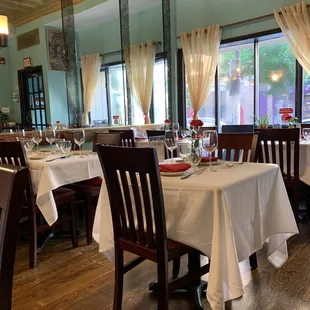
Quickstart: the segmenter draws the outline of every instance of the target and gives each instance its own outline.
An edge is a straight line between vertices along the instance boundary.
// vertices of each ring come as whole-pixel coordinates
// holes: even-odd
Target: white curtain
[[[84,125],[88,125],[89,123],[88,113],[91,111],[92,105],[92,101],[95,91],[97,83],[99,78],[101,65],[101,58],[99,54],[94,54],[81,57],[81,61],[82,75],[84,95],[84,122],[83,120]]]
[[[277,22],[289,44],[292,51],[296,58],[309,75],[310,73],[310,31],[309,16],[306,2],[302,2],[292,6],[281,8],[280,13],[274,10],[274,15]]]
[[[125,48],[125,58],[127,77],[130,89],[131,89],[135,98],[141,107],[143,114],[144,114],[145,124],[149,124],[150,122],[149,113],[151,101],[152,92],[153,84],[153,75],[155,60],[155,56],[156,52],[153,40],[146,43],[138,44]]]
[[[187,82],[192,106],[194,113],[193,120],[199,119],[198,114],[201,109],[207,100],[214,80],[218,57],[220,42],[222,33],[219,25],[208,26],[208,29],[199,29],[192,31],[190,36],[186,33],[181,33],[182,47],[186,71]]]

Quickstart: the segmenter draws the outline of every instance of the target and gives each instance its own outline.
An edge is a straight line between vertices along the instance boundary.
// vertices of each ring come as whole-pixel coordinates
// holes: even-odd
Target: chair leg
[[[70,229],[71,238],[73,247],[75,248],[78,247],[78,243],[76,225],[76,208],[74,198],[72,198],[70,205],[70,213],[71,211],[69,223]]]
[[[29,264],[29,268],[35,268],[37,265],[37,230],[36,215],[35,210],[34,210],[30,207],[28,207],[29,217]]]
[[[85,214],[86,226],[86,231],[87,243],[88,245],[92,243],[92,235],[93,223],[93,219],[92,202],[91,193],[87,193],[86,196],[86,210]]]
[[[180,265],[181,259],[179,258],[174,260],[173,261],[173,272],[172,270],[173,279],[177,278],[179,274],[180,270]]]
[[[162,260],[158,262],[157,270],[158,278],[158,291],[157,289],[158,295],[158,304],[157,309],[160,310],[168,310],[169,306],[168,305],[168,295],[169,297],[168,288],[168,264],[167,260],[162,259]]]
[[[120,310],[122,309],[122,305],[123,285],[123,275],[124,277],[123,268],[124,262],[123,255],[123,251],[119,249],[115,249],[115,278],[114,295],[114,299],[113,310]]]
[[[256,253],[253,253],[249,258],[251,269],[253,270],[257,269],[258,265],[257,261],[257,257]]]

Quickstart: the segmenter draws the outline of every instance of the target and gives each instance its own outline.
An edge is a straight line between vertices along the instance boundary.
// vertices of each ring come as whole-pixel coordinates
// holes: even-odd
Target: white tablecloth
[[[287,259],[287,249],[286,240],[298,231],[280,171],[277,165],[254,164],[248,163],[243,165],[228,168],[223,165],[214,173],[205,171],[201,174],[193,176],[185,180],[180,180],[180,177],[162,177],[165,204],[167,233],[168,237],[193,247],[199,250],[211,259],[211,266],[208,281],[207,297],[213,310],[224,309],[224,301],[242,296],[244,290],[238,263],[246,259],[253,253],[262,248],[263,244],[268,240],[268,259],[275,267],[281,267]],[[109,259],[113,261],[113,231],[109,203],[105,184],[103,182],[96,212],[93,234],[94,238],[99,244],[99,251],[104,253]]]
[[[61,186],[89,179],[103,175],[99,159],[97,155],[94,154],[82,157],[77,156],[73,156],[69,158],[56,160],[51,162],[45,162],[49,158],[58,157],[56,156],[51,156],[43,160],[29,160],[30,170],[35,194],[36,192],[37,198],[36,203],[43,215],[49,225],[52,225],[58,218],[57,210],[52,192],[52,190],[56,189]]]
[[[300,145],[300,167],[299,172],[300,180],[307,184],[308,185],[310,185],[310,142],[301,142]]]

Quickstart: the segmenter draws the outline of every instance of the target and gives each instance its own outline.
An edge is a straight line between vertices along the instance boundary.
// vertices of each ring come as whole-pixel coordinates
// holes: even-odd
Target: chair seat
[[[99,184],[93,184],[92,180],[95,180],[93,179],[91,180],[90,180],[74,183],[67,186],[69,188],[73,190],[77,193],[90,193],[92,197],[93,196],[98,196],[100,192],[101,187],[101,183]],[[101,179],[100,179],[101,181],[103,180]]]
[[[75,193],[72,189],[61,187],[54,190],[53,189],[53,194],[56,205],[68,204],[69,203],[74,199]]]

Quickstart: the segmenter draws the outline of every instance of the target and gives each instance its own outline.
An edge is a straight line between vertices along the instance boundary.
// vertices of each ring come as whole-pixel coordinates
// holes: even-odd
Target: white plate
[[[88,155],[92,153],[92,151],[88,150],[84,150],[78,151],[80,150],[78,150],[71,151],[71,154],[74,155],[81,155],[79,154],[84,155]]]
[[[184,174],[184,173],[188,171],[187,169],[186,171],[174,172],[161,172],[159,173],[163,176],[180,176]]]
[[[29,154],[28,159],[33,160],[42,160],[47,158],[47,156],[45,155],[30,155]]]
[[[51,153],[51,150],[49,149],[39,149],[39,152],[46,153]]]

